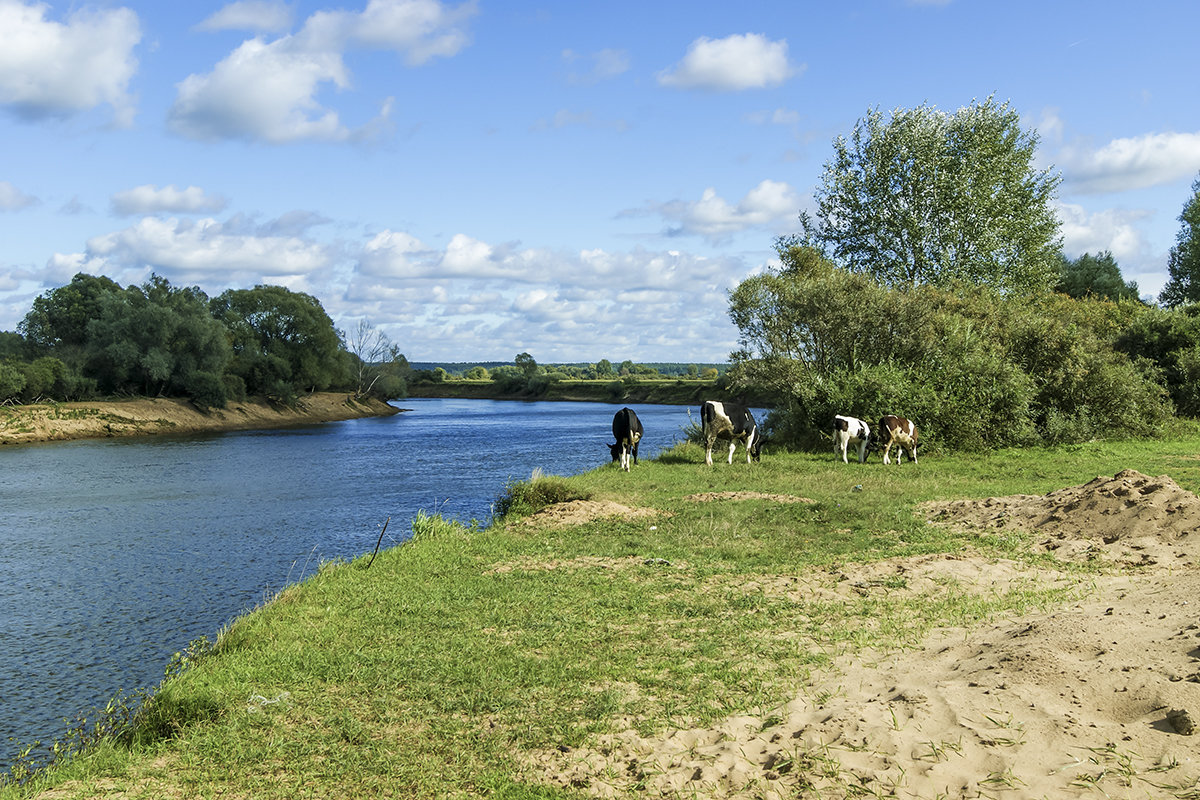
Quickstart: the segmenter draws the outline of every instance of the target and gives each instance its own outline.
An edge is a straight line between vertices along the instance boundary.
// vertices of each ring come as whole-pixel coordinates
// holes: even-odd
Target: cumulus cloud
[[[1124,280],[1136,282],[1143,298],[1152,298],[1160,292],[1167,279],[1165,248],[1161,251],[1146,238],[1145,223],[1155,212],[1138,209],[1104,209],[1097,211],[1087,211],[1081,205],[1060,203],[1056,210],[1062,223],[1063,251],[1068,258],[1076,258],[1086,253],[1097,255],[1105,251],[1110,252],[1118,264]]]
[[[39,203],[37,198],[26,194],[7,181],[0,181],[0,211],[17,211]]]
[[[657,206],[654,210],[668,220],[671,225],[669,235],[698,235],[718,242],[736,233],[753,228],[776,228],[793,219],[800,208],[800,197],[789,184],[768,179],[761,182],[734,205],[717,195],[714,188],[706,189],[699,200],[693,202],[675,201]]]
[[[732,91],[773,87],[779,85],[804,68],[795,68],[788,60],[788,45],[786,40],[771,41],[761,34],[732,35],[723,39],[712,39],[701,37],[692,42],[682,60],[674,66],[658,74],[658,84],[672,88]]]
[[[738,258],[711,259],[677,251],[611,251],[600,249],[569,252],[485,242],[460,233],[441,248],[434,248],[407,233],[388,230],[374,235],[363,247],[343,299],[360,315],[365,313],[410,351],[458,359],[496,357],[495,342],[537,342],[539,360],[574,360],[636,353],[643,359],[722,360],[735,345],[736,329],[726,322],[727,292],[750,272]]]
[[[48,6],[43,3],[28,4],[19,0],[0,0],[0,104],[7,105],[20,116],[32,119],[65,116],[107,104],[111,107],[116,125],[130,126],[134,113],[134,103],[127,86],[138,67],[132,50],[141,38],[138,16],[128,8],[82,9],[72,12],[63,23],[47,19]]]
[[[409,65],[420,65],[436,57],[454,56],[471,41],[464,24],[478,13],[474,0],[452,7],[435,0],[370,0],[363,12],[333,11],[315,13],[308,19],[300,36],[307,46],[320,50],[340,50],[346,47],[392,50],[403,56]]]
[[[340,88],[348,86],[348,74],[339,54],[332,52],[317,52],[298,47],[291,36],[269,43],[257,38],[245,42],[206,75],[190,75],[178,85],[177,97],[169,113],[169,126],[176,132],[187,137],[204,140],[228,138],[260,139],[273,143],[285,143],[304,139],[345,140],[351,133],[341,122],[336,112],[323,108],[314,97],[321,84],[331,83]]]
[[[207,31],[236,30],[247,30],[276,33],[288,30],[292,24],[292,11],[285,3],[274,0],[238,0],[223,7],[196,26],[198,30]]]
[[[1140,189],[1163,184],[1190,177],[1200,170],[1200,133],[1168,133],[1148,134],[1137,137],[1116,139],[1096,151],[1077,146],[1066,147],[1059,155],[1059,165],[1063,171],[1064,188],[1080,194],[1117,192]]]
[[[455,55],[469,42],[464,25],[476,12],[474,2],[451,8],[433,0],[371,0],[362,12],[320,11],[308,18],[300,32],[269,41],[260,36],[244,42],[209,73],[192,73],[177,85],[177,96],[168,116],[168,125],[178,135],[201,140],[235,139],[258,140],[279,144],[304,140],[340,141],[367,138],[385,129],[393,102],[390,97],[382,101],[380,116],[355,131],[344,125],[336,111],[319,103],[317,93],[328,84],[340,90],[350,89],[350,72],[344,61],[344,51],[353,48],[394,50],[411,65],[420,65],[435,57]]]
[[[119,215],[153,214],[162,213],[214,213],[223,210],[227,204],[225,197],[208,195],[200,188],[193,185],[181,190],[172,185],[161,188],[147,184],[116,193],[111,197],[111,205],[113,212]]]
[[[295,236],[274,236],[247,229],[238,221],[222,223],[214,219],[186,220],[146,217],[126,229],[88,239],[85,253],[55,255],[48,266],[73,264],[86,265],[97,274],[129,276],[152,271],[177,282],[225,285],[232,281],[282,283],[289,277],[304,276],[331,266],[334,256],[327,246]]]

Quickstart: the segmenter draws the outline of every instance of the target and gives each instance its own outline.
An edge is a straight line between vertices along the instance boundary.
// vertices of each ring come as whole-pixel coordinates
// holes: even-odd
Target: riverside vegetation
[[[895,559],[935,554],[1010,562],[1031,577],[1054,560],[1030,547],[1038,535],[1008,528],[998,534],[929,525],[916,510],[925,500],[1047,492],[1132,466],[1150,474],[1168,473],[1192,492],[1200,489],[1200,427],[1182,422],[1157,441],[1097,442],[1043,449],[1002,449],[983,454],[931,453],[917,466],[843,465],[829,453],[767,453],[761,464],[704,468],[699,447],[686,442],[626,474],[609,465],[569,478],[537,476],[506,488],[500,507],[508,513],[486,528],[467,527],[422,514],[412,521],[412,540],[370,558],[332,564],[226,627],[213,643],[199,642],[176,658],[162,684],[143,702],[117,700],[99,722],[81,726],[58,750],[64,757],[33,775],[18,763],[0,798],[237,796],[570,798],[588,796],[588,781],[554,782],[529,754],[570,752],[625,728],[647,737],[777,707],[853,660],[915,647],[937,627],[972,628],[1036,610],[1056,609],[1090,595],[1107,567],[1101,562],[1054,563],[1054,582],[1017,581],[999,590],[975,592],[952,580],[905,592],[903,575],[845,601],[797,600],[763,589],[774,581],[805,581]],[[571,526],[539,521],[539,511],[573,504],[600,504],[608,513]],[[796,796],[806,796],[800,772],[829,768],[828,750],[797,759],[784,778]],[[864,784],[846,774],[837,796],[891,796],[895,786]],[[607,777],[635,797],[650,776],[622,770]],[[953,740],[931,750],[952,757]]]

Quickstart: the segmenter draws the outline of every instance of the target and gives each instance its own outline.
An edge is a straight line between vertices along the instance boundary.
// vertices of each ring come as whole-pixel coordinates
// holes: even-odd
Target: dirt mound
[[[1200,762],[1192,736],[1200,709],[1200,571],[1194,567],[1200,500],[1165,476],[1154,478],[1129,470],[1045,495],[928,504],[924,510],[935,522],[997,530],[1012,526],[1047,534],[1037,545],[1066,558],[1103,557],[1115,573],[1094,578],[1086,599],[1046,613],[1034,613],[973,628],[936,631],[919,649],[887,654],[857,653],[780,707],[727,719],[710,728],[680,728],[642,737],[633,725],[580,747],[531,754],[530,772],[549,784],[574,787],[597,797],[640,796],[748,798],[883,796],[904,798],[1047,797],[1200,797]],[[764,581],[747,590],[804,599],[919,590],[950,580],[983,591],[1005,591],[1018,584],[1059,585],[1067,573],[1026,569],[1009,561],[957,556],[918,556]],[[1122,575],[1120,568],[1133,564],[1140,568]]]
[[[922,508],[931,522],[985,529],[1003,529],[1009,526],[1045,535],[1037,544],[1038,549],[1054,552],[1057,557],[1073,562],[1097,558],[1125,564],[1145,565],[1182,559],[1188,565],[1193,563],[1199,537],[1193,535],[1200,527],[1200,499],[1165,475],[1153,478],[1133,470],[1124,470],[1111,477],[1099,477],[1083,485],[1060,489],[1042,496],[1023,495],[995,498],[927,503]]]
[[[761,499],[784,503],[815,503],[813,499],[790,495],[773,494],[750,491],[727,491],[723,492],[710,492],[693,494],[685,497],[685,500],[695,502],[708,502],[728,500],[735,501]]]
[[[635,508],[611,501],[575,500],[548,506],[520,520],[519,524],[536,527],[584,524],[593,520],[607,517],[632,518],[643,518],[663,515],[665,513],[651,508]]]

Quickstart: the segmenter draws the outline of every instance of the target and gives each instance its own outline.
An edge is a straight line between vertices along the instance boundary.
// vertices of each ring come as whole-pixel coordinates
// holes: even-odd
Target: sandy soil
[[[918,649],[896,653],[868,653],[844,660],[782,707],[726,720],[710,729],[669,730],[647,738],[630,729],[599,738],[590,747],[533,753],[529,770],[539,781],[582,789],[594,796],[742,798],[849,797],[952,798],[1167,797],[1200,798],[1200,737],[1191,736],[1200,710],[1200,500],[1165,476],[1154,478],[1128,471],[1043,495],[928,504],[923,510],[931,522],[1001,532],[1010,526],[1040,532],[1036,547],[1064,561],[1097,560],[1110,567],[1083,600],[1049,612],[1007,619],[980,628],[938,630]],[[798,598],[879,591],[899,574],[910,592],[950,580],[977,592],[1005,591],[1017,581],[1043,586],[1066,579],[1056,569],[1032,570],[997,559],[925,556],[884,562],[755,588]]]
[[[348,394],[327,392],[306,395],[294,409],[261,401],[231,403],[225,408],[203,412],[185,400],[158,398],[142,398],[118,401],[45,404],[21,406],[0,406],[0,445],[72,439],[169,433],[180,434],[214,431],[270,428],[394,414],[397,408],[374,399],[353,400]]]

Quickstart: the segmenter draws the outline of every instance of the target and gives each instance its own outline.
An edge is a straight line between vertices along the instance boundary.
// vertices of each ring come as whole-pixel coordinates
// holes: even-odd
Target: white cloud
[[[107,104],[112,108],[116,125],[127,126],[133,122],[134,103],[127,86],[138,67],[132,49],[142,39],[137,15],[128,8],[98,9],[81,9],[70,14],[63,23],[45,19],[49,8],[45,3],[27,4],[18,0],[0,0],[0,103],[8,105],[19,115],[33,119],[67,115]]]
[[[725,358],[735,345],[737,332],[727,320],[727,290],[750,273],[739,259],[710,259],[676,251],[611,251],[595,249],[572,253],[485,242],[464,234],[455,235],[443,249],[434,249],[407,233],[384,230],[365,244],[343,298],[356,314],[369,316],[410,354],[458,359],[510,357],[512,353],[496,353],[497,341],[516,352],[526,348],[521,342],[537,342],[539,360],[570,360],[631,355],[640,359],[708,360]],[[665,334],[662,320],[672,320]]]
[[[1200,171],[1200,132],[1147,134],[1139,137],[1115,139],[1098,150],[1090,150],[1077,146],[1065,148],[1060,154],[1059,163],[1063,173],[1064,187],[1081,194],[1115,192],[1141,189],[1191,177]]]
[[[1089,213],[1080,205],[1060,203],[1056,210],[1062,223],[1063,251],[1069,258],[1076,258],[1085,253],[1096,255],[1105,251],[1111,252],[1118,264],[1125,272],[1126,267],[1143,263],[1148,259],[1151,248],[1138,224],[1152,215],[1149,211],[1109,209]]]
[[[317,93],[328,84],[342,90],[350,89],[350,73],[342,57],[347,48],[391,49],[403,55],[409,65],[419,65],[434,57],[456,55],[469,41],[462,25],[477,12],[472,2],[451,9],[434,0],[370,0],[364,12],[322,11],[310,16],[299,33],[268,41],[260,37],[246,41],[206,74],[193,73],[179,83],[177,97],[169,113],[169,127],[179,135],[202,140],[235,139],[258,140],[279,144],[304,140],[340,141],[367,138],[387,129],[393,98],[383,100],[379,117],[354,131],[344,125],[337,112],[319,103]]]
[[[682,60],[672,68],[659,73],[658,78],[660,85],[675,88],[731,91],[778,86],[802,69],[793,67],[788,61],[788,46],[786,40],[770,41],[763,34],[732,35],[723,39],[712,39],[701,37],[692,42]]]
[[[343,140],[350,137],[350,132],[340,121],[337,113],[322,107],[314,97],[321,84],[331,83],[340,88],[348,86],[348,73],[338,53],[310,51],[299,47],[291,36],[269,43],[257,38],[245,42],[206,75],[192,74],[178,85],[178,94],[169,114],[169,124],[174,131],[190,138],[209,140],[227,138],[260,139],[273,143],[285,143],[304,139]]]
[[[98,274],[129,273],[151,270],[174,281],[225,284],[232,280],[280,283],[289,277],[304,276],[330,266],[333,256],[325,246],[299,237],[262,235],[242,228],[239,220],[224,224],[213,219],[185,220],[146,217],[128,228],[89,239],[84,254],[58,254],[51,260],[66,263],[73,261],[100,265]]]
[[[17,211],[39,203],[37,198],[26,194],[7,181],[0,181],[0,211]]]
[[[236,30],[250,30],[264,32],[283,32],[292,26],[292,11],[286,4],[277,0],[239,0],[225,6],[196,26],[198,30],[207,31]]]
[[[114,213],[121,215],[168,213],[214,213],[223,210],[227,204],[227,200],[220,196],[209,196],[199,187],[191,186],[181,190],[172,185],[160,188],[147,184],[116,193],[111,197],[111,205]]]
[[[474,0],[452,8],[436,0],[370,0],[363,12],[332,11],[315,13],[308,20],[299,36],[307,46],[318,50],[340,50],[348,46],[392,50],[404,56],[407,63],[413,66],[423,64],[435,57],[447,57],[459,53],[470,41],[464,26],[478,11]]]
[[[776,228],[794,219],[800,208],[800,197],[788,183],[764,180],[734,205],[721,198],[711,186],[704,191],[700,200],[693,202],[677,201],[661,205],[655,210],[674,224],[670,230],[671,235],[698,235],[713,240],[722,240],[733,234],[752,228]]]

